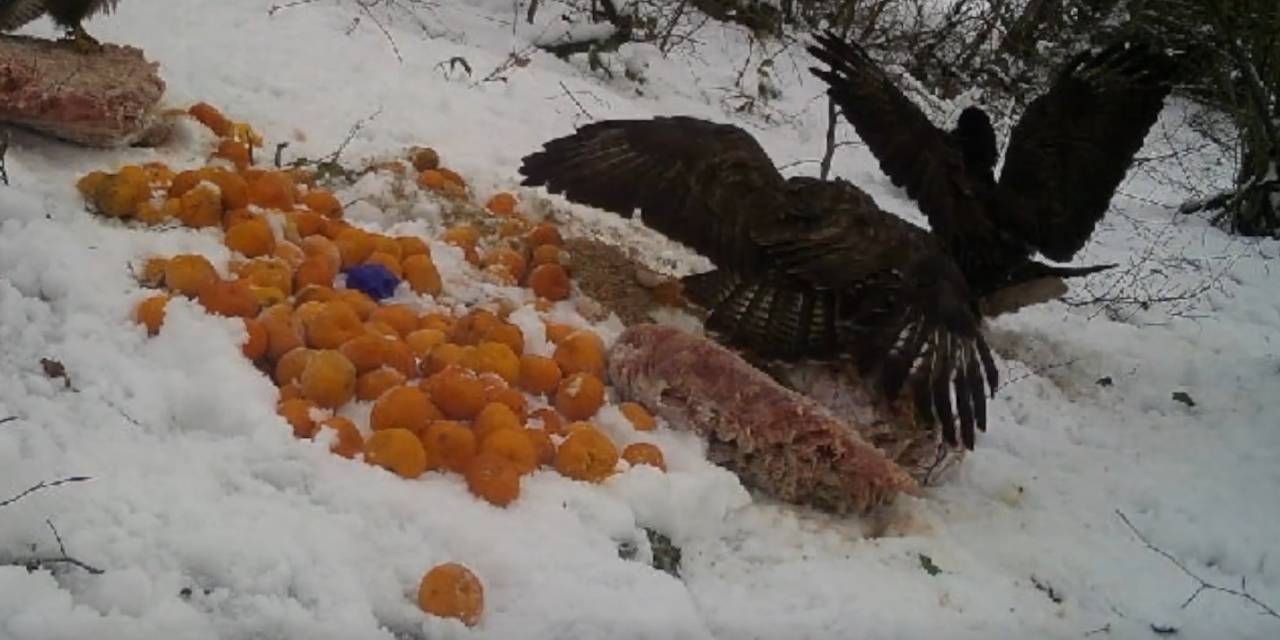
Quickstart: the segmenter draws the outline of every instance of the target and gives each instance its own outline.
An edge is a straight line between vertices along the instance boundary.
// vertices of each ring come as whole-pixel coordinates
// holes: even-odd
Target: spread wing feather
[[[689,118],[599,121],[543,145],[543,149],[524,158],[521,169],[526,186],[543,186],[572,200],[630,217],[638,210],[646,225],[710,258],[718,269],[684,279],[687,297],[710,310],[706,327],[724,341],[768,360],[853,358],[864,371],[878,370],[882,390],[892,399],[912,376],[924,380],[915,402],[944,417],[943,434],[949,442],[973,447],[973,429],[985,429],[985,384],[994,387],[995,369],[971,308],[964,278],[930,234],[878,209],[867,195],[848,183],[783,178],[756,141],[742,129]],[[961,425],[958,437],[951,410],[953,386]],[[980,361],[983,377],[958,364]]]
[[[46,12],[45,0],[0,0],[0,31],[8,31],[15,30],[41,17]]]
[[[965,175],[963,154],[959,148],[950,144],[946,133],[933,125],[926,115],[899,90],[893,79],[878,66],[861,46],[828,33],[816,36],[816,44],[807,49],[830,69],[811,68],[811,72],[828,84],[828,93],[878,161],[882,170],[895,185],[905,189],[928,219],[933,230],[950,245],[956,237],[970,238],[994,235],[993,223],[976,199],[980,187]]]
[[[1084,244],[1107,209],[1111,199],[1156,120],[1171,89],[1173,66],[1169,58],[1144,43],[1122,41],[1094,54],[1083,53],[1068,63],[1048,92],[1032,101],[1012,132],[999,184],[1000,209],[1020,212],[1029,223],[1025,231],[1027,241],[1052,260],[1068,261]]]

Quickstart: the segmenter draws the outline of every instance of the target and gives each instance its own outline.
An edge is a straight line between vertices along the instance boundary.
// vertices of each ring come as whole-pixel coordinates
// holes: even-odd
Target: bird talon
[[[91,54],[103,52],[104,46],[100,42],[85,31],[82,26],[76,26],[69,29],[65,38],[64,42],[68,43],[72,49],[82,54]]]

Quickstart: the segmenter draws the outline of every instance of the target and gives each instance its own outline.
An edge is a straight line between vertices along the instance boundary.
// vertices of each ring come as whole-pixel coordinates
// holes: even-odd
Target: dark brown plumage
[[[95,14],[113,11],[120,0],[0,0],[0,30],[7,32],[17,29],[47,14],[59,25],[67,29],[69,37],[78,45],[84,48],[94,48],[100,45],[83,29],[82,22]]]
[[[951,252],[977,296],[984,296],[1035,277],[1083,275],[1103,267],[1070,268],[1045,265],[1030,258],[1037,251],[1055,262],[1069,261],[1091,236],[1171,90],[1172,62],[1168,57],[1141,42],[1121,42],[1096,53],[1081,53],[1065,65],[1048,91],[1031,102],[1012,131],[999,181],[992,172],[997,160],[995,136],[986,113],[972,107],[962,112],[955,130],[948,132],[935,127],[858,45],[826,33],[808,50],[830,68],[810,70],[829,84],[829,92],[891,180],[917,202],[934,231]]]
[[[650,120],[617,120],[592,123],[567,136],[544,143],[544,149],[523,158],[524,185],[543,186],[572,200],[631,217],[637,209],[646,225],[710,258],[716,270],[684,278],[686,296],[710,311],[706,327],[721,340],[760,359],[794,360],[851,358],[863,371],[875,374],[883,391],[891,400],[910,380],[916,404],[926,418],[941,425],[945,441],[973,448],[975,429],[986,430],[985,391],[996,386],[996,371],[971,303],[972,295],[960,270],[934,235],[878,208],[869,196],[848,182],[798,178],[785,179],[753,137],[737,127],[686,117],[663,117]]]

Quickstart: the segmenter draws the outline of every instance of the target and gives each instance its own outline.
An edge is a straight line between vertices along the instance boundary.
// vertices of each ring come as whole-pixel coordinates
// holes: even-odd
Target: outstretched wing
[[[8,31],[15,30],[42,16],[46,10],[45,4],[46,0],[0,0],[0,31]]]
[[[1122,41],[1095,54],[1083,53],[1066,65],[1049,91],[1032,102],[1012,132],[997,192],[1001,209],[1017,216],[1024,238],[1048,258],[1058,261],[1068,261],[1084,244],[1103,215],[1148,132],[1156,120],[1171,89],[1173,61],[1145,43]]]
[[[946,440],[972,446],[974,428],[985,428],[984,374],[993,387],[995,370],[969,305],[969,293],[955,265],[929,234],[879,210],[865,193],[848,184],[811,180],[784,181],[754,139],[740,128],[688,118],[659,118],[641,121],[604,121],[585,126],[573,134],[545,143],[543,150],[525,157],[521,169],[526,186],[543,186],[572,200],[630,216],[638,208],[645,224],[709,257],[718,269],[686,278],[686,295],[711,311],[706,327],[726,341],[764,359],[829,359],[852,355],[861,368],[878,370],[884,392],[894,398],[910,377],[916,380],[916,404],[943,424]],[[955,412],[960,416],[960,437],[955,433]]]
[[[861,46],[827,32],[816,37],[816,43],[807,49],[830,69],[810,68],[811,72],[828,84],[828,92],[894,184],[906,190],[929,220],[933,231],[952,245],[960,237],[975,238],[995,235],[992,223],[978,200],[981,187],[966,172],[963,154],[959,147],[949,143],[947,133],[934,126],[925,114],[900,91],[891,77],[872,60]]]
[[[750,226],[786,216],[785,180],[753,137],[739,128],[687,117],[662,117],[649,120],[608,120],[585,125],[572,134],[546,142],[543,149],[525,157],[520,168],[525,186],[546,186],[551,193],[563,193],[568,199],[631,217],[637,208],[644,224],[708,257],[717,266],[750,273],[758,269],[759,252],[747,233]]]

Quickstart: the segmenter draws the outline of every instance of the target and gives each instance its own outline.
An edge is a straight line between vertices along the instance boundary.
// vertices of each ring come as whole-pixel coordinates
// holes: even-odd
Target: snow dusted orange
[[[450,341],[460,345],[475,345],[484,340],[486,335],[500,324],[501,320],[492,312],[485,309],[473,309],[453,323],[450,332]]]
[[[517,383],[521,389],[532,394],[549,394],[555,391],[561,379],[561,372],[558,364],[550,357],[526,354],[520,357],[520,374]]]
[[[204,286],[217,280],[218,275],[212,264],[203,256],[196,254],[182,254],[170,258],[165,265],[165,272],[164,281],[167,288],[172,291],[188,297],[195,297]]]
[[[351,306],[342,301],[334,300],[324,304],[324,308],[316,315],[306,321],[305,327],[308,346],[320,349],[336,349],[348,341],[365,333],[362,320]]]
[[[396,304],[383,304],[374,309],[368,319],[372,321],[383,321],[394,328],[401,337],[405,336],[418,329],[418,313],[406,304]]]
[[[619,459],[619,453],[613,442],[593,425],[582,424],[570,429],[568,437],[558,448],[555,459],[555,467],[558,472],[567,477],[590,482],[601,482],[613,473]]]
[[[427,465],[426,453],[421,442],[416,435],[407,429],[394,428],[375,432],[364,442],[364,457],[367,462],[384,468],[405,478],[411,479],[419,477],[426,471]]]
[[[660,448],[653,444],[644,442],[637,442],[626,446],[623,450],[621,457],[633,466],[643,464],[653,466],[663,471],[666,471],[666,466],[662,452]]]
[[[468,626],[473,626],[479,622],[484,609],[484,594],[481,582],[469,569],[459,563],[446,563],[434,567],[424,575],[419,585],[418,598],[419,607],[425,612],[435,616],[458,619]]]
[[[420,359],[426,359],[434,348],[444,343],[446,339],[445,332],[435,329],[417,329],[405,335],[405,341],[413,355]]]
[[[485,391],[483,385],[474,373],[455,365],[450,365],[431,377],[427,382],[427,388],[431,399],[446,416],[455,419],[469,419],[477,415],[485,405]]]
[[[427,254],[416,254],[404,258],[401,263],[404,277],[409,283],[411,289],[417,294],[435,296],[440,294],[443,289],[442,279],[435,265]]]
[[[439,420],[431,422],[421,436],[422,442],[428,458],[429,469],[463,472],[477,453],[478,447],[476,436],[471,429],[459,422],[448,420]]]
[[[373,401],[390,389],[405,384],[407,380],[406,376],[398,371],[384,366],[358,375],[356,389],[356,399],[362,401]]]
[[[350,460],[364,448],[364,438],[352,420],[343,416],[334,416],[322,421],[318,428],[318,432],[327,429],[335,431],[335,438],[330,444],[330,450],[334,453]]]
[[[475,347],[471,368],[478,373],[494,373],[501,377],[508,385],[518,382],[520,370],[520,359],[508,345],[497,342],[482,342]]]
[[[559,246],[563,245],[563,239],[557,227],[549,223],[542,223],[533,227],[525,237],[525,241],[528,246],[535,247],[541,245],[550,245]]]
[[[182,194],[177,218],[186,226],[196,228],[221,226],[224,209],[221,196],[215,187],[203,184],[199,184]]]
[[[497,506],[505,507],[516,499],[520,492],[520,472],[514,463],[506,457],[491,451],[481,451],[466,467],[464,475],[468,489],[475,495]]]
[[[520,253],[508,247],[498,247],[489,251],[482,257],[481,266],[488,268],[496,266],[502,267],[515,283],[523,280],[526,269],[526,260]]]
[[[536,295],[551,301],[560,301],[568,298],[571,292],[571,284],[567,271],[558,263],[543,263],[533,268],[529,273],[527,285]]]
[[[166,306],[171,298],[166,294],[157,294],[144,299],[138,305],[135,310],[135,320],[146,327],[149,335],[156,335],[163,324],[166,313]]]
[[[309,438],[313,436],[317,428],[317,424],[311,416],[311,412],[316,406],[307,399],[298,398],[282,400],[278,405],[278,413],[291,425],[294,435],[299,438]]]
[[[341,218],[343,213],[343,208],[341,203],[338,199],[332,192],[324,190],[311,190],[302,196],[301,200],[301,204],[305,206],[312,212],[328,218]]]
[[[554,409],[548,407],[544,407],[533,411],[530,415],[530,419],[537,421],[540,425],[542,430],[549,434],[561,434],[564,430],[564,426],[562,418]]]
[[[533,442],[523,429],[518,426],[511,429],[501,429],[484,436],[480,445],[480,454],[492,453],[507,459],[521,475],[530,473],[536,469],[539,463],[539,456],[538,451]]]
[[[304,396],[319,406],[329,408],[337,408],[349,401],[354,396],[356,373],[354,365],[337,350],[319,350],[313,354],[302,371],[299,382]]]
[[[473,426],[478,442],[483,442],[488,436],[501,430],[519,430],[522,426],[519,416],[507,405],[499,402],[488,402],[476,415],[473,421]]]
[[[558,385],[555,396],[555,407],[562,415],[571,420],[585,420],[595,415],[598,410],[603,406],[605,398],[604,386],[600,379],[593,374],[586,372],[578,372],[565,377]]]
[[[437,408],[433,405],[425,392],[414,386],[399,386],[388,390],[378,397],[373,404],[368,424],[372,430],[377,431],[393,428],[407,429],[417,434],[423,433],[430,423],[443,417]]]
[[[525,428],[522,432],[534,448],[537,466],[544,466],[553,464],[554,461],[556,448],[548,432],[541,429]]]
[[[656,420],[643,406],[633,402],[623,402],[618,407],[621,412],[629,421],[637,431],[650,431],[656,428]]]
[[[268,340],[267,330],[260,321],[255,318],[244,318],[246,333],[246,339],[242,346],[242,354],[251,361],[256,361],[261,359],[267,354]]]
[[[605,363],[604,343],[594,332],[587,330],[577,330],[569,334],[558,342],[552,356],[565,376],[581,372],[591,373],[600,379],[604,379]]]
[[[257,316],[260,310],[260,303],[245,281],[227,281],[218,279],[206,284],[199,289],[197,296],[198,303],[210,313],[230,317],[252,318]]]
[[[224,237],[224,241],[228,248],[250,258],[269,255],[275,250],[275,237],[268,221],[260,216],[253,216],[247,220],[229,228]]]
[[[500,192],[490,197],[485,206],[487,210],[496,215],[503,216],[509,216],[514,214],[517,203],[515,196],[506,192]]]
[[[292,211],[295,204],[295,193],[294,184],[287,174],[277,171],[267,171],[248,182],[248,202],[266,209],[275,209],[281,211]]]

